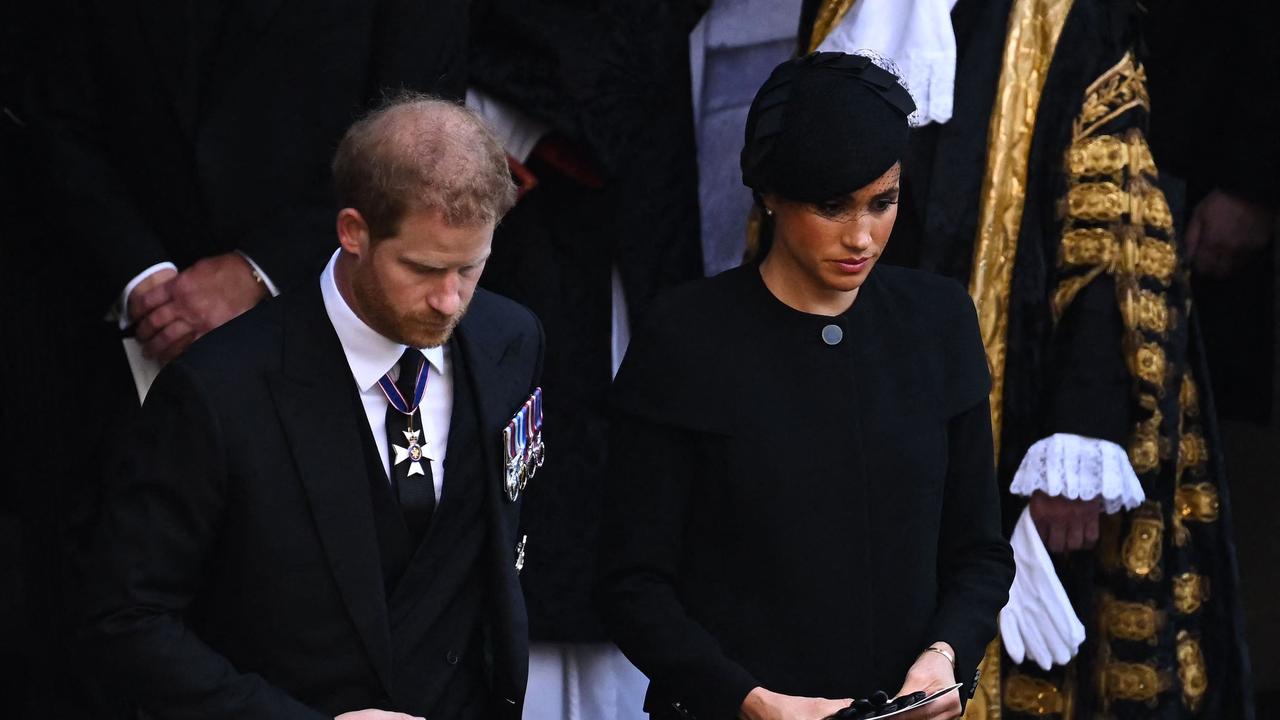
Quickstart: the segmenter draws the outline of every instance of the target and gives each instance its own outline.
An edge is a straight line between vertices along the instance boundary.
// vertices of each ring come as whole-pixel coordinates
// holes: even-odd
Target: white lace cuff
[[[1106,513],[1136,508],[1145,500],[1145,494],[1124,449],[1112,442],[1070,434],[1060,433],[1038,441],[1027,451],[1010,485],[1010,493],[1028,497],[1038,490],[1052,496],[1086,500],[1102,497]]]

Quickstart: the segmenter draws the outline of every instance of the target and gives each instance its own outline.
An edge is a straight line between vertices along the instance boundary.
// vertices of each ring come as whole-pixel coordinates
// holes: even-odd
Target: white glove
[[[1024,510],[1015,528],[1011,541],[1016,569],[1007,604],[1000,612],[1000,632],[1007,654],[1018,664],[1030,659],[1047,672],[1054,664],[1065,665],[1074,657],[1085,638],[1085,628],[1076,614],[1031,518],[1029,508]]]

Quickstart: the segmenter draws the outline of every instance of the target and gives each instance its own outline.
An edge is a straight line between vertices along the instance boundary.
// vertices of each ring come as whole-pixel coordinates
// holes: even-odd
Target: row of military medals
[[[542,404],[542,390],[538,387],[503,430],[503,439],[505,456],[504,469],[504,487],[508,500],[514,503],[541,466],[545,458],[545,445],[542,438],[543,413]]]

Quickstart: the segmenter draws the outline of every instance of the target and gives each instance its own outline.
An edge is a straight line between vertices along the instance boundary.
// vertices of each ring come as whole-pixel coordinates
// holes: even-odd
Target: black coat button
[[[460,659],[458,653],[450,649],[446,654],[446,662],[451,665],[457,665]]]

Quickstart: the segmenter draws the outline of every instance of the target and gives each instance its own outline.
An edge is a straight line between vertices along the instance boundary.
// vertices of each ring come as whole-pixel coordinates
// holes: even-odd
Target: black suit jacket
[[[147,399],[139,438],[107,499],[97,547],[100,552],[91,589],[93,639],[103,668],[146,709],[161,717],[224,718],[316,718],[368,707],[397,709],[391,639],[362,438],[366,422],[346,360],[316,285],[269,302],[202,339],[160,375]],[[456,364],[455,383],[471,383],[483,439],[488,536],[483,557],[489,607],[483,611],[484,665],[494,698],[511,718],[519,718],[527,672],[527,619],[514,564],[519,504],[508,502],[501,490],[501,430],[535,386],[543,353],[540,327],[529,310],[479,289],[456,334],[465,364]],[[422,568],[410,565],[402,582]]]
[[[349,122],[389,89],[410,88],[459,98],[465,85],[466,3],[461,0],[338,0],[320,3],[291,0],[200,1],[192,0],[66,1],[50,43],[56,48],[31,109],[51,181],[50,198],[54,216],[84,259],[80,268],[102,307],[107,306],[133,276],[155,263],[170,259],[182,268],[203,257],[239,249],[250,255],[282,289],[312,278],[330,254],[334,211],[328,162]]]

